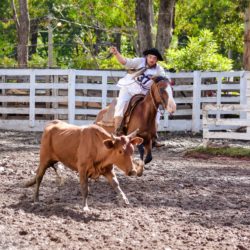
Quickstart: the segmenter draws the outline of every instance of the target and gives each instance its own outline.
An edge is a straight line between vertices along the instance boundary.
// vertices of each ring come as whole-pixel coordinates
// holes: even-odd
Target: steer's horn
[[[116,140],[115,136],[112,132],[111,134],[111,138],[114,142]]]
[[[137,128],[137,129],[128,135],[126,136],[131,139],[135,137],[137,134],[139,130],[139,128]]]

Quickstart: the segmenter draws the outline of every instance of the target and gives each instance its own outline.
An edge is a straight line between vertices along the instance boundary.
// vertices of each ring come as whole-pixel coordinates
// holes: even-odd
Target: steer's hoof
[[[39,203],[39,197],[37,196],[36,195],[33,199],[33,203]]]
[[[89,212],[90,210],[88,206],[84,206],[83,211],[85,212]]]
[[[143,163],[145,162],[140,159],[134,159],[133,162],[135,166],[136,172],[138,177],[141,177],[143,173],[144,167],[145,164]]]
[[[121,200],[121,197],[117,197],[117,203],[119,207],[126,207],[130,205],[130,204],[127,198],[122,198]]]
[[[125,205],[128,205],[126,206],[130,205],[130,204],[127,198],[125,199],[124,200]]]

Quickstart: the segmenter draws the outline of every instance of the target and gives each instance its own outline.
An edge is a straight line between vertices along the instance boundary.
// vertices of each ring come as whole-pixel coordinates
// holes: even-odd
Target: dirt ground
[[[14,132],[0,130],[0,249],[107,249],[111,250],[124,249],[160,249],[164,250],[187,249],[231,249],[245,250],[250,249],[250,161],[225,158],[190,158],[184,157],[185,151],[200,144],[202,140],[200,136],[191,136],[187,134],[164,135],[166,147],[154,149],[152,162],[147,165],[142,177],[127,177],[117,170],[117,174],[121,187],[130,201],[130,206],[125,206],[118,201],[115,193],[104,178],[90,182],[89,213],[84,213],[82,209],[78,178],[77,174],[67,169],[60,168],[60,172],[66,181],[62,187],[58,186],[54,170],[48,170],[41,185],[40,194],[40,203],[32,203],[33,188],[23,188],[23,184],[33,176],[38,165],[40,137],[41,133]],[[248,145],[242,141],[241,144]]]

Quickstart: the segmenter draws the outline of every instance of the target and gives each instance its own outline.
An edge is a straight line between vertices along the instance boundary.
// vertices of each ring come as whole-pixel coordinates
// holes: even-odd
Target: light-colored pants
[[[133,96],[137,94],[146,94],[146,92],[142,90],[141,89],[139,85],[135,86],[132,86],[135,84],[133,84],[126,86],[122,86],[120,90],[115,109],[114,117],[119,117],[117,116],[123,117],[125,110],[124,111],[125,106],[130,100],[132,97]],[[158,126],[160,119],[160,114],[159,109],[156,116],[156,122]]]

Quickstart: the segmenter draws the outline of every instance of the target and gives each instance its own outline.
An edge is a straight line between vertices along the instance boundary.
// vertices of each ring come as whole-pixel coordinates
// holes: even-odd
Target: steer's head
[[[125,174],[130,176],[132,175],[136,175],[137,173],[137,168],[136,164],[134,164],[132,156],[133,156],[134,150],[134,146],[143,143],[143,139],[139,137],[136,136],[137,132],[137,130],[126,136],[125,135],[119,136],[115,136],[111,134],[111,138],[109,139],[104,140],[104,144],[107,148],[111,150],[109,157],[111,157],[111,160],[113,164],[114,164],[120,169],[125,172]]]

